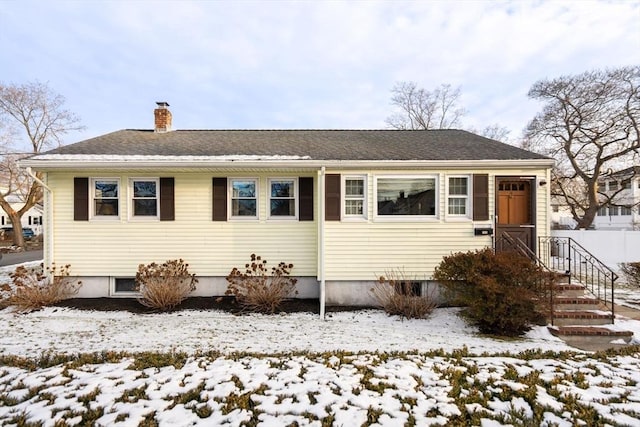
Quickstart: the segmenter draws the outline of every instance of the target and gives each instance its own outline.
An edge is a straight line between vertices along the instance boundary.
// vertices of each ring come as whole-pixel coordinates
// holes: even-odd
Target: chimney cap
[[[159,108],[164,108],[169,107],[169,103],[165,101],[157,101],[156,103]]]

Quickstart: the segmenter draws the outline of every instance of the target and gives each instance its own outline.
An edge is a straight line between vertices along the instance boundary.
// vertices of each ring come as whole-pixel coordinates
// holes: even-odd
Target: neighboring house
[[[30,209],[22,216],[21,221],[22,227],[28,227],[32,229],[35,234],[41,234],[42,230],[43,216],[43,207],[41,204],[37,204]],[[17,210],[24,206],[24,203],[18,195],[12,194],[7,196],[7,200],[13,209]],[[11,221],[8,215],[0,207],[0,227],[11,227],[12,225]]]
[[[293,264],[300,298],[319,298],[322,313],[326,305],[371,305],[370,289],[378,276],[399,267],[416,280],[426,282],[446,254],[491,247],[494,238],[507,230],[535,248],[537,236],[549,235],[549,185],[552,159],[461,130],[400,131],[390,130],[171,130],[171,114],[164,102],[155,111],[155,130],[122,130],[63,147],[23,160],[20,165],[44,172],[45,196],[45,264],[70,265],[72,273],[83,279],[79,297],[131,296],[138,264],[183,258],[200,280],[194,296],[224,295],[227,285],[225,277],[233,267],[243,268],[253,252],[275,265],[281,261]]]
[[[574,229],[577,223],[573,218],[572,214],[563,197],[551,195],[550,202],[551,214],[551,229]]]
[[[614,203],[600,208],[594,220],[594,228],[598,229],[621,230],[640,230],[640,166],[635,166],[623,170],[611,173],[599,180],[599,190],[610,196],[614,195],[613,199]]]

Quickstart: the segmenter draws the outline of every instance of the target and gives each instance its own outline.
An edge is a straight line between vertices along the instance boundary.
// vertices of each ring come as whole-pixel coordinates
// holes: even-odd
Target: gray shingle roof
[[[180,130],[164,133],[157,133],[152,130],[122,130],[51,150],[44,154],[114,155],[207,156],[240,155],[274,155],[307,157],[313,160],[490,160],[546,159],[546,157],[462,130],[431,130],[423,131],[377,130]]]

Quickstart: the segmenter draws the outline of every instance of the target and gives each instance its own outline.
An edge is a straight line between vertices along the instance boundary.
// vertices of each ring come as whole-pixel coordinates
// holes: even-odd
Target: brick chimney
[[[168,108],[169,104],[166,102],[156,102],[157,107],[154,111],[155,125],[155,132],[162,133],[171,131],[172,119],[172,115]]]

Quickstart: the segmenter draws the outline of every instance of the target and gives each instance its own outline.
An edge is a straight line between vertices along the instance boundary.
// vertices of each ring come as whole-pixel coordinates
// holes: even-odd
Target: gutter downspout
[[[318,172],[319,190],[319,202],[318,241],[318,274],[320,281],[320,318],[324,320],[325,319],[326,293],[325,270],[325,208],[324,204],[325,198],[325,168],[323,165]]]
[[[45,271],[50,271],[52,264],[54,247],[53,243],[54,237],[52,229],[53,219],[53,193],[52,189],[36,176],[31,167],[26,167],[25,170],[29,176],[46,190],[44,197],[44,213],[43,217],[45,221],[43,228],[43,232],[44,236],[43,243],[45,249],[43,253]]]

